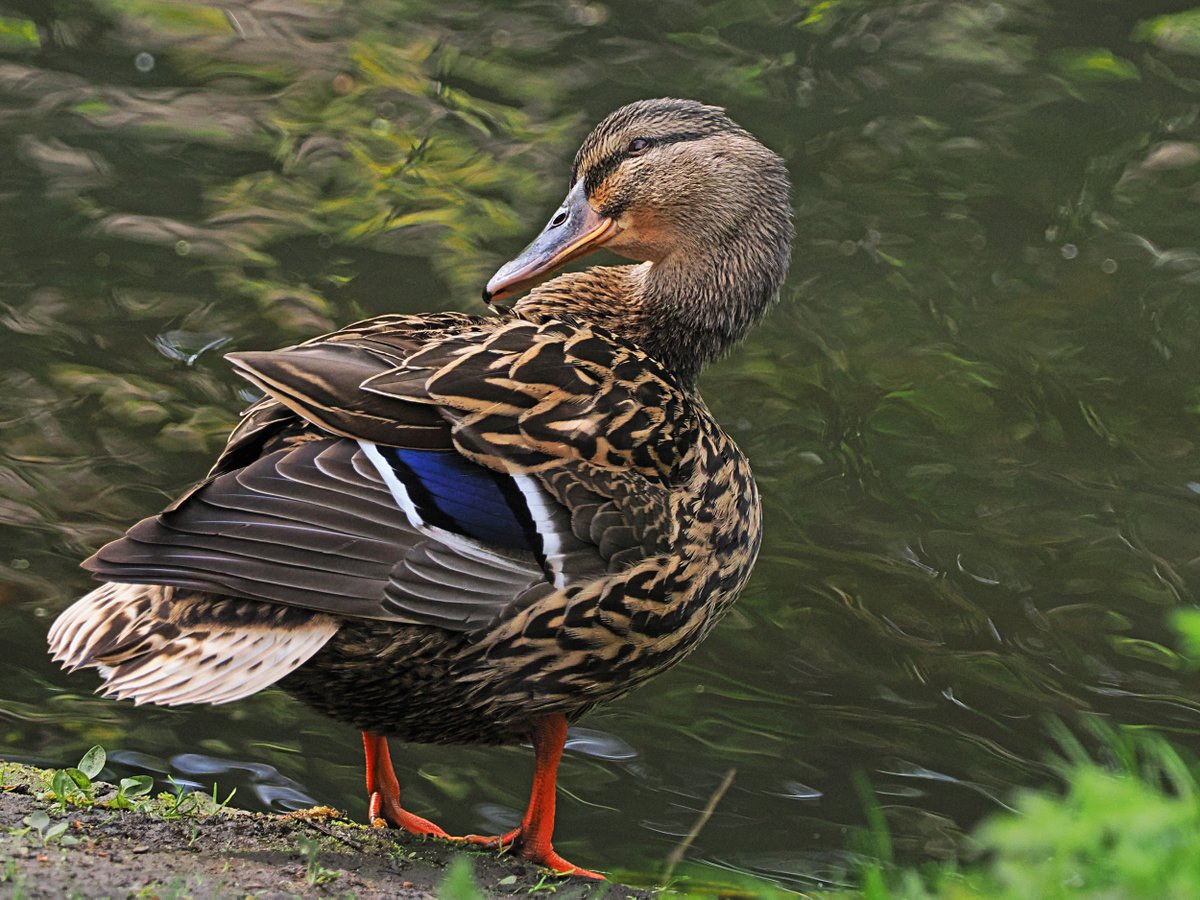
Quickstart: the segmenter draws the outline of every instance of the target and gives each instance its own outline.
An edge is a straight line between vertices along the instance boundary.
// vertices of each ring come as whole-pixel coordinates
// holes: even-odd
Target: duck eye
[[[626,152],[630,155],[639,155],[649,148],[650,142],[644,138],[635,138],[628,144]]]

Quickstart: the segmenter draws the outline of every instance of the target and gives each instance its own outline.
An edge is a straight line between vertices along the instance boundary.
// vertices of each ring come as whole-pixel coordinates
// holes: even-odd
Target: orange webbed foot
[[[604,881],[604,875],[573,865],[554,851],[551,843],[555,811],[556,776],[567,733],[567,720],[562,714],[552,714],[536,720],[531,729],[535,754],[534,781],[529,805],[520,827],[498,837],[488,837],[469,835],[459,840],[494,849],[508,849],[527,860],[561,875],[571,875]]]
[[[606,880],[605,875],[579,867],[567,861],[550,846],[538,848],[534,842],[526,843],[520,827],[502,835],[496,836],[467,835],[450,839],[469,843],[484,848],[503,851],[512,851],[522,858],[564,876],[576,876],[599,880]]]
[[[400,806],[397,797],[393,802],[392,798],[377,791],[370,796],[368,815],[368,819],[372,826],[378,828],[397,827],[416,835],[444,838],[451,837],[441,827],[424,818],[407,811]]]
[[[511,848],[521,835],[521,831],[519,827],[507,833],[497,836],[487,836],[471,834],[461,837],[451,838],[454,840],[461,841],[489,849],[502,850]]]
[[[446,831],[428,820],[407,811],[401,806],[399,785],[391,763],[385,738],[364,731],[363,735],[366,763],[366,781],[369,794],[368,820],[374,828],[397,827],[416,835],[450,838]]]
[[[567,876],[577,876],[601,881],[606,880],[605,876],[599,873],[576,866],[566,860],[550,847],[540,852],[528,852],[523,848],[517,851],[524,858],[538,865],[551,870],[560,875]]]

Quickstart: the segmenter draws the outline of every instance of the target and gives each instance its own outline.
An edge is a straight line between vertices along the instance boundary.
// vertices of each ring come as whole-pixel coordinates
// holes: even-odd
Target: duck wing
[[[467,632],[485,626],[513,606],[522,607],[562,587],[601,577],[668,547],[676,529],[669,500],[691,429],[692,406],[651,359],[608,334],[574,323],[441,317],[386,317],[290,349],[231,356],[234,366],[269,395],[249,409],[208,478],[161,514],[145,520],[84,563],[97,577],[114,582],[163,584],[250,598],[353,618],[379,619]]]

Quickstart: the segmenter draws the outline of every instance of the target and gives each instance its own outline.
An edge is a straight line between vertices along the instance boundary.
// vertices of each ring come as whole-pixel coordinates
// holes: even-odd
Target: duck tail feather
[[[51,655],[67,669],[96,668],[104,682],[100,689],[104,696],[169,706],[192,703],[224,703],[246,697],[278,681],[311,658],[336,633],[340,621],[331,616],[263,602],[228,598],[165,586],[109,582],[98,587],[58,616],[48,635]]]

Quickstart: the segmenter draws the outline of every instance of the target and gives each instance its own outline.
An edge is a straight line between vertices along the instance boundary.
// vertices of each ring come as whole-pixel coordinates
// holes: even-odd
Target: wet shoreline
[[[461,884],[469,877],[483,897],[522,896],[539,884],[553,884],[556,897],[649,896],[647,891],[552,877],[512,856],[463,849],[443,841],[424,840],[347,822],[324,808],[311,817],[300,814],[271,815],[217,807],[205,793],[186,794],[182,804],[166,794],[130,809],[112,809],[117,787],[97,782],[92,798],[60,808],[49,788],[53,772],[11,763],[0,763],[0,895],[30,897],[102,897],[135,896],[184,897],[253,896],[257,897],[332,896],[421,898],[443,896],[451,881]]]

